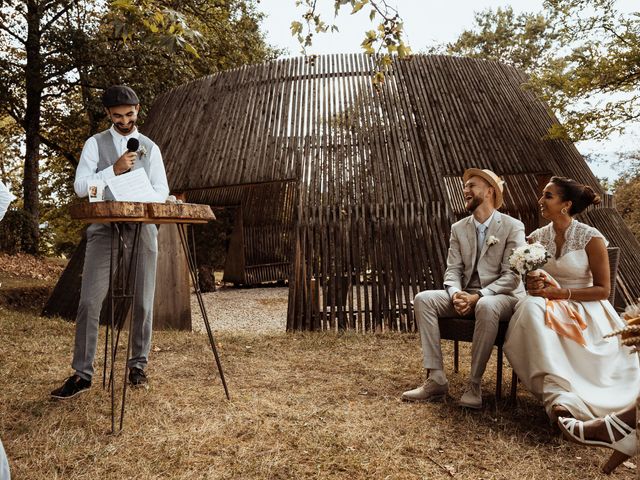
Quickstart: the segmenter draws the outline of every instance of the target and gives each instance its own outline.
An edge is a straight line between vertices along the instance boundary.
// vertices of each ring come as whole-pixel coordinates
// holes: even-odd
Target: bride
[[[573,417],[584,420],[600,417],[623,408],[634,402],[640,390],[640,368],[637,355],[631,355],[631,349],[621,345],[619,338],[602,338],[606,334],[625,325],[607,299],[610,292],[610,284],[607,242],[598,230],[572,218],[592,204],[598,204],[600,199],[591,188],[573,180],[561,177],[552,177],[539,200],[542,216],[552,222],[534,232],[528,237],[529,243],[540,242],[551,256],[543,269],[529,274],[526,280],[529,295],[518,303],[509,325],[503,350],[516,373],[526,387],[543,402],[548,416],[554,421],[559,417]]]

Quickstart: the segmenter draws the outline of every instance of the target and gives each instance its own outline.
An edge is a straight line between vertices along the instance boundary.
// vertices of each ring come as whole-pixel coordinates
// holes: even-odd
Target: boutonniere
[[[137,153],[138,153],[141,158],[145,157],[147,155],[147,151],[145,146],[143,144],[139,149]]]
[[[499,239],[496,237],[492,235],[487,238],[486,243],[489,247],[499,243]]]

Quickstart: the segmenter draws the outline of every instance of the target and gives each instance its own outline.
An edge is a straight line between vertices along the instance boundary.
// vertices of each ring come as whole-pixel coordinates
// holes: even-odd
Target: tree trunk
[[[25,232],[23,239],[23,248],[29,253],[37,253],[39,237],[39,200],[38,183],[39,179],[40,133],[41,108],[44,85],[42,74],[41,41],[41,34],[40,25],[42,17],[42,12],[37,1],[29,0],[27,6],[27,27],[25,84],[26,90],[26,108],[24,120],[24,125],[26,136],[26,150],[24,166],[23,190],[24,196],[24,209],[32,215],[32,230]]]

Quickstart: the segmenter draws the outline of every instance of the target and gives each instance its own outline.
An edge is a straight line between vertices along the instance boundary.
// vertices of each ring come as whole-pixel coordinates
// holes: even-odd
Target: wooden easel
[[[103,372],[103,387],[111,389],[111,431],[115,434],[115,393],[114,370],[120,332],[127,320],[131,333],[133,322],[133,312],[132,303],[135,297],[136,270],[141,225],[146,224],[176,224],[191,276],[211,347],[227,399],[231,399],[229,393],[197,277],[197,268],[193,235],[189,243],[189,225],[202,224],[216,219],[209,205],[177,203],[96,202],[73,204],[70,209],[71,218],[88,223],[109,223],[111,227],[111,243],[110,284],[108,299],[110,307],[110,321],[107,325],[105,341],[105,358]],[[127,386],[127,363],[125,360],[124,377],[119,427],[118,433],[123,427]],[[133,243],[128,259],[124,253],[124,229],[133,227]],[[106,380],[107,362],[107,352],[110,345],[110,371],[108,384]],[[132,334],[128,338],[126,358],[130,355]]]

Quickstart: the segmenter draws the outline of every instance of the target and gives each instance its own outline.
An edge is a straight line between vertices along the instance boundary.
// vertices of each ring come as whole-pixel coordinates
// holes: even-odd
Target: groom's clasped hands
[[[452,297],[453,304],[454,308],[458,315],[463,316],[469,315],[474,312],[475,307],[480,298],[479,294],[472,294],[464,291],[460,291],[455,293]]]

